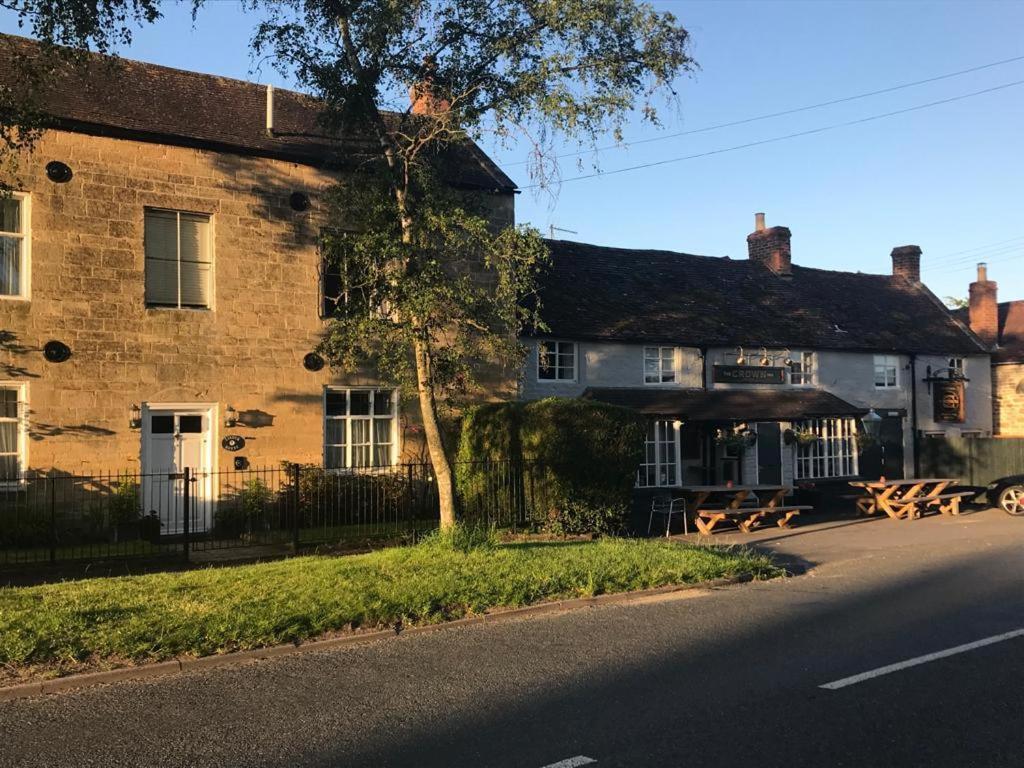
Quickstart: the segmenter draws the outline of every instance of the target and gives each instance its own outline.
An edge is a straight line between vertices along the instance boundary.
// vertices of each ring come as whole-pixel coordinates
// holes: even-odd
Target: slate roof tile
[[[687,346],[751,346],[954,354],[980,354],[985,350],[928,289],[891,276],[824,270],[792,265],[792,276],[781,276],[750,260],[710,257],[666,251],[616,248],[550,239],[552,265],[541,280],[542,316],[550,331],[541,335],[572,339],[675,344]]]
[[[266,85],[90,53],[81,67],[63,63],[43,80],[46,90],[39,94],[43,111],[59,127],[83,132],[272,157],[320,167],[347,166],[373,154],[377,141],[367,133],[327,134],[317,120],[322,112],[321,102],[308,95],[280,88],[274,90],[274,136],[266,134]],[[449,182],[469,187],[512,192],[516,184],[471,140],[451,145],[442,153],[440,167]],[[22,37],[0,34],[0,86],[18,87],[18,57],[38,57],[41,44]],[[391,112],[387,118],[398,121],[400,116]]]

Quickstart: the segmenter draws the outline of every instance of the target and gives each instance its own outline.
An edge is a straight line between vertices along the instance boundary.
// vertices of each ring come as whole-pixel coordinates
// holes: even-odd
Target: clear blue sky
[[[1024,298],[1024,84],[987,94],[864,124],[643,170],[563,184],[556,199],[526,191],[518,197],[518,218],[546,230],[551,224],[578,232],[564,237],[602,244],[670,249],[743,258],[755,211],[766,211],[768,222],[792,228],[794,261],[807,266],[888,273],[892,246],[914,243],[923,247],[923,277],[937,294],[965,296],[977,260],[987,260],[1003,300]],[[681,110],[665,114],[667,134],[818,103],[1024,55],[1024,2],[656,2],[674,12],[691,32],[699,73],[679,83]],[[603,153],[599,160],[603,170],[711,151],[914,106],[1024,79],[1024,60],[953,78],[825,108]],[[286,85],[268,66],[257,67],[246,47],[253,21],[232,0],[212,0],[193,29],[187,7],[171,8],[167,18],[141,33],[124,55],[165,65]],[[519,184],[529,184],[520,151],[486,146]],[[659,130],[634,125],[626,139],[658,136]],[[18,33],[12,14],[0,12],[0,30]],[[563,177],[579,175],[573,159],[563,160]]]

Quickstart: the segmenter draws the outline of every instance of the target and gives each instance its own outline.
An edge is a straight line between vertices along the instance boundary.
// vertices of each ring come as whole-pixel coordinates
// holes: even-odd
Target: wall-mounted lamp
[[[746,364],[746,360],[742,346],[738,346],[737,349],[736,365],[742,366]]]
[[[137,404],[133,403],[130,407],[129,424],[129,429],[140,429],[142,422],[141,407]]]
[[[683,424],[682,420],[677,419],[673,421],[673,427],[677,430],[681,428]]]
[[[865,432],[870,438],[877,439],[880,434],[882,421],[882,417],[872,408],[861,419]]]
[[[766,347],[762,347],[762,356],[760,362],[761,366],[766,367],[770,366],[772,362],[771,358],[770,358]]]
[[[228,405],[225,411],[224,418],[224,425],[229,428],[235,427],[238,422],[238,412],[230,405]]]

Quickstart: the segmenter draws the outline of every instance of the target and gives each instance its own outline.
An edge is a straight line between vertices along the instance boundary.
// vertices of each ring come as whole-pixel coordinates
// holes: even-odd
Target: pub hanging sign
[[[934,412],[934,418],[935,422],[961,423],[965,421],[965,409],[964,382],[960,380],[940,380],[932,383],[932,388]]]
[[[785,383],[785,368],[773,366],[717,365],[713,366],[713,379],[714,383],[765,384],[780,385]]]

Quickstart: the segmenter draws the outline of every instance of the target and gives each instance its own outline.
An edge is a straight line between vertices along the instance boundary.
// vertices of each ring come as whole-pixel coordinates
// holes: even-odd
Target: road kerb
[[[43,681],[26,683],[0,688],[0,702],[131,680],[139,680],[216,668],[300,653],[329,650],[411,634],[418,634],[470,625],[495,622],[545,614],[565,612],[601,605],[626,604],[659,595],[721,587],[753,581],[753,574],[745,573],[737,576],[692,584],[669,585],[643,590],[545,602],[513,609],[498,609],[482,614],[440,623],[403,628],[365,632],[298,643],[289,643],[202,657],[185,657],[162,662],[66,676]]]

